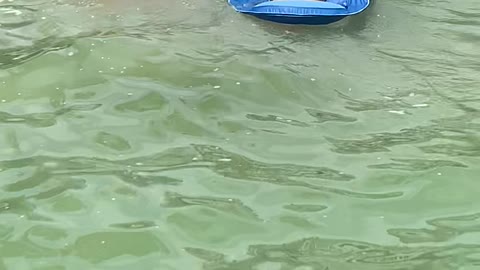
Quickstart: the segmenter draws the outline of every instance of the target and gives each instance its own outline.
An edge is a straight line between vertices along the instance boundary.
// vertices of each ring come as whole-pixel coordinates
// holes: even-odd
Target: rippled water
[[[475,0],[376,1],[367,12],[329,27],[308,27],[276,25],[237,14],[224,1],[200,0],[168,1],[76,1],[0,0],[0,269],[140,269],[271,270],[480,269],[480,206],[478,177],[480,173],[480,45],[480,7]]]

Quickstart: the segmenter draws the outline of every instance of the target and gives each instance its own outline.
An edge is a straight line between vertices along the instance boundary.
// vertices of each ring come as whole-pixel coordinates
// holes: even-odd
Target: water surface
[[[276,25],[237,14],[223,1],[203,0],[165,1],[0,1],[0,269],[117,269],[291,270],[480,269],[480,206],[478,176],[480,172],[480,76],[480,7],[476,1],[377,1],[363,14],[324,28]]]

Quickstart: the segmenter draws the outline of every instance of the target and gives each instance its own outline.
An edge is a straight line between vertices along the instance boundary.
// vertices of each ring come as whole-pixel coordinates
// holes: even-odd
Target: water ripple
[[[236,199],[228,198],[219,198],[200,196],[195,197],[193,196],[184,196],[180,194],[172,193],[167,193],[166,196],[166,202],[162,205],[167,208],[177,208],[191,206],[202,206],[218,210],[242,219],[247,219],[259,220],[258,216],[253,212],[253,210],[243,204],[240,200]]]
[[[288,243],[276,245],[251,245],[248,249],[248,258],[239,260],[228,260],[225,255],[212,251],[195,248],[186,248],[187,253],[206,261],[202,269],[209,270],[246,269],[254,269],[261,266],[277,269],[298,269],[302,268],[319,270],[332,269],[422,269],[428,268],[443,269],[455,269],[478,265],[480,261],[474,257],[480,252],[480,245],[454,245],[446,247],[405,247],[377,245],[365,242],[337,239],[328,239],[317,237],[311,237]]]
[[[64,107],[54,112],[48,113],[35,113],[20,115],[16,115],[5,112],[0,112],[0,123],[11,124],[25,124],[34,127],[47,127],[55,125],[57,122],[57,117],[73,112],[84,111],[91,111],[96,109],[102,105],[100,104],[90,104],[80,105],[81,104]]]
[[[480,213],[475,213],[475,214],[456,216],[437,218],[426,221],[427,224],[433,226],[435,229],[405,229],[401,228],[389,229],[388,233],[397,237],[404,243],[417,243],[440,242],[445,242],[461,236],[461,235],[466,234],[475,233],[480,231]]]
[[[476,178],[478,174],[480,121],[478,26],[478,3],[474,0],[456,1],[377,1],[363,14],[326,27],[289,26],[269,23],[236,13],[223,1],[194,0],[168,1],[88,0],[84,1],[0,0],[0,142],[3,146],[0,169],[0,269],[203,269],[207,270],[248,269],[314,270],[340,269],[439,269],[476,269],[480,266],[479,221]]]
[[[253,160],[241,155],[226,151],[216,146],[204,145],[194,145],[193,148],[181,148],[160,153],[145,157],[114,161],[105,159],[80,157],[58,158],[42,156],[14,160],[0,161],[0,168],[5,172],[14,168],[33,167],[48,169],[49,174],[63,176],[94,175],[114,175],[127,182],[142,186],[156,183],[171,184],[178,184],[177,180],[161,176],[157,179],[153,178],[150,174],[195,168],[207,168],[222,176],[239,180],[269,183],[274,185],[298,187],[345,196],[369,199],[382,199],[400,197],[404,192],[366,193],[358,192],[321,184],[317,180],[342,181],[352,181],[354,177],[340,171],[324,167],[317,167],[288,164],[268,164]]]

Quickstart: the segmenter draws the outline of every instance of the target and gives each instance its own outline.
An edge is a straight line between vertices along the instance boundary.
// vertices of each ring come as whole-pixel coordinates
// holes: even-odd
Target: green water
[[[444,270],[480,270],[480,92],[480,6],[477,0],[377,1],[363,14],[327,27],[299,27],[277,25],[236,14],[223,0],[145,1],[78,1],[0,0],[0,269],[25,270],[93,269],[190,270],[381,270],[389,269]]]

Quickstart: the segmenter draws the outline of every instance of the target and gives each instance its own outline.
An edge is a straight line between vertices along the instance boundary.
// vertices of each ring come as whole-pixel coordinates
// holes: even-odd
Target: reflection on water
[[[476,256],[480,250],[479,245],[460,245],[441,247],[406,247],[384,246],[363,242],[339,239],[327,239],[312,237],[279,245],[250,245],[247,252],[248,259],[236,261],[226,259],[225,255],[212,251],[196,248],[186,248],[187,252],[205,261],[203,269],[215,270],[226,269],[255,269],[265,267],[269,269],[312,269],[316,270],[331,269],[451,269],[462,267],[477,267],[480,263]]]
[[[480,99],[476,90],[479,83],[478,2],[424,1],[375,2],[366,13],[326,27],[289,26],[273,24],[235,13],[224,1],[187,0],[183,1],[42,1],[0,1],[0,220],[0,269],[256,269],[302,270],[353,269],[476,269],[480,267],[478,196],[480,141]]]
[[[399,238],[402,242],[407,243],[436,242],[440,242],[449,240],[462,235],[461,234],[478,232],[480,229],[480,216],[477,212],[476,214],[439,218],[426,221],[435,229],[390,229],[389,233]]]

